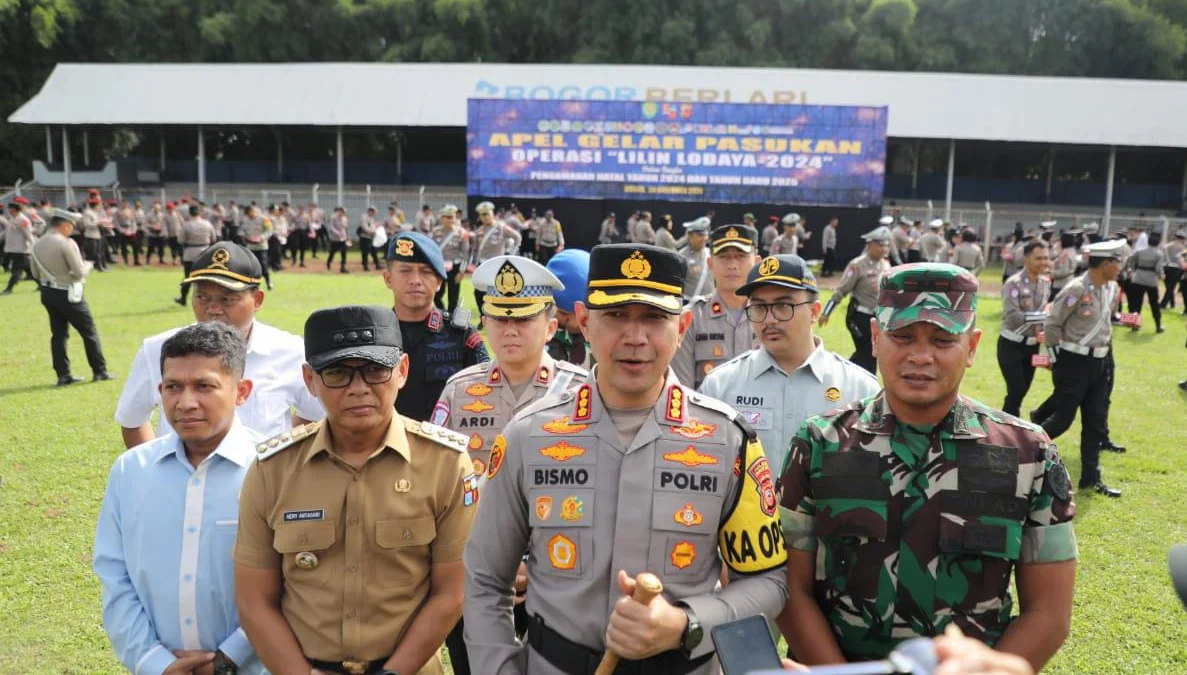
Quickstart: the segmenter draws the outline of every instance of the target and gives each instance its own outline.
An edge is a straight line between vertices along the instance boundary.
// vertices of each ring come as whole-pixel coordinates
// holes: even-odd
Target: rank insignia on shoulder
[[[296,427],[259,443],[256,447],[258,460],[263,461],[275,455],[281,451],[315,434],[321,429],[322,421],[317,421]]]
[[[421,422],[415,425],[404,423],[407,431],[460,452],[465,451],[470,439],[466,436],[428,422]]]

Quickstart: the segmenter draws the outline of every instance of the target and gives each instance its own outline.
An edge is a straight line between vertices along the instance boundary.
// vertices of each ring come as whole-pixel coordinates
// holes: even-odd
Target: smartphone
[[[711,630],[711,637],[724,675],[746,675],[753,672],[781,668],[781,660],[772,636],[766,617],[760,614],[716,626]]]

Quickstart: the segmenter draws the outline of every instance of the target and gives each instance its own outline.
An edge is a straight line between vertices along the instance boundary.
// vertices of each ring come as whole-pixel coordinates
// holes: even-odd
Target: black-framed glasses
[[[815,301],[805,301],[797,303],[786,302],[764,303],[755,303],[746,305],[744,309],[747,317],[752,322],[760,322],[766,319],[769,311],[777,321],[786,321],[791,320],[794,316],[795,308],[799,306],[810,304]]]
[[[395,368],[388,367],[373,363],[355,367],[340,365],[336,365],[325,368],[318,373],[324,385],[330,388],[343,388],[349,386],[357,373],[365,383],[375,385],[388,382],[391,378]]]

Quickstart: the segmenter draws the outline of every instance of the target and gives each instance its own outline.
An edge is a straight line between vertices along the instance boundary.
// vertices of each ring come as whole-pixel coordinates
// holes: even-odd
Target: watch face
[[[703,638],[703,629],[698,621],[690,627],[686,648],[690,650],[696,648],[701,642]]]

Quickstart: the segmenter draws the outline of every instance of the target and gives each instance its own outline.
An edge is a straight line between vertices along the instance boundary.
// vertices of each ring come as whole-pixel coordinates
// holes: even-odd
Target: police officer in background
[[[687,387],[697,388],[712,369],[737,355],[753,348],[756,343],[751,325],[744,313],[745,298],[734,292],[746,282],[748,275],[757,261],[757,231],[742,225],[726,225],[714,229],[711,236],[711,256],[707,264],[714,278],[716,288],[711,294],[694,297],[687,306],[692,316],[692,324],[672,361],[672,368],[678,380]]]
[[[1161,233],[1153,232],[1148,235],[1147,247],[1133,253],[1127,257],[1124,267],[1130,278],[1127,295],[1129,313],[1141,314],[1143,306],[1143,299],[1148,297],[1156,327],[1156,333],[1163,333],[1162,316],[1158,295],[1160,279],[1164,277],[1164,269],[1167,263],[1166,252],[1161,246]],[[1135,331],[1141,329],[1138,324],[1131,328]]]
[[[562,283],[540,263],[518,256],[499,256],[484,263],[474,273],[473,282],[486,290],[481,319],[495,356],[493,360],[466,368],[449,379],[433,412],[431,421],[469,438],[467,445],[480,491],[483,485],[493,442],[513,416],[543,396],[585,384],[589,372],[563,361],[556,361],[545,352],[545,345],[556,331],[557,325],[553,293],[564,289]],[[463,627],[460,621],[446,640],[454,675],[468,675],[470,671],[463,635]],[[521,612],[527,586],[516,586],[516,633],[521,635],[526,626],[526,616]]]
[[[1052,301],[1044,327],[1046,347],[1053,362],[1052,371],[1054,391],[1030,416],[1032,421],[1042,425],[1051,439],[1056,439],[1069,429],[1079,410],[1081,414],[1081,474],[1079,486],[1109,497],[1121,497],[1121,492],[1104,484],[1099,464],[1099,451],[1106,446],[1108,434],[1109,397],[1112,377],[1110,359],[1112,332],[1112,317],[1120,292],[1116,280],[1121,271],[1124,241],[1109,240],[1087,246],[1088,271],[1067,284]]]
[[[1021,257],[1023,268],[1007,279],[1002,288],[1003,313],[997,346],[997,360],[1006,385],[1006,394],[1002,409],[1007,414],[1019,416],[1022,402],[1031,386],[1035,371],[1032,359],[1040,353],[1038,336],[1046,319],[1045,309],[1050,292],[1050,279],[1046,274],[1050,264],[1050,257],[1044,242],[1031,240],[1023,245]]]
[[[799,246],[798,227],[802,217],[796,213],[789,213],[782,218],[783,232],[772,242],[768,252],[769,255],[797,255]]]
[[[732,408],[684,388],[668,370],[669,361],[692,316],[682,309],[683,259],[672,251],[638,244],[597,246],[592,251],[587,296],[576,312],[598,360],[593,381],[527,408],[494,440],[482,507],[463,559],[466,567],[466,641],[475,673],[589,674],[608,648],[624,660],[618,672],[718,673],[708,634],[714,626],[738,618],[778,611],[785,594],[785,552],[775,530],[775,492],[760,441]],[[529,624],[526,645],[516,640],[512,613],[514,580],[526,550]],[[631,598],[637,573],[653,571],[664,583],[663,594],[646,606]],[[730,584],[719,584],[724,563]]]
[[[1180,266],[1181,257],[1187,249],[1187,231],[1179,230],[1174,235],[1174,239],[1164,246],[1165,260],[1163,271],[1165,282],[1165,289],[1160,306],[1164,309],[1173,309],[1175,305],[1175,294],[1183,275],[1183,270]],[[1187,309],[1187,297],[1185,297],[1185,309]]]
[[[834,216],[827,222],[823,231],[821,240],[823,260],[822,267],[822,277],[830,277],[835,272],[837,264],[836,256],[837,240],[837,228],[839,224],[839,219]]]
[[[546,267],[564,286],[553,293],[558,321],[558,329],[548,344],[548,353],[554,359],[568,362],[588,370],[592,362],[587,342],[576,319],[575,310],[576,303],[584,298],[588,277],[590,253],[579,249],[567,249],[552,258]]]
[[[467,263],[470,257],[471,233],[457,223],[458,208],[452,205],[445,205],[438,213],[440,225],[434,228],[429,236],[441,249],[446,275],[446,279],[435,295],[435,302],[438,307],[446,309],[451,313],[456,312],[460,299],[460,283],[467,270]],[[448,306],[442,303],[448,291]]]
[[[495,218],[494,205],[490,202],[482,202],[475,207],[479,222],[475,230],[471,233],[470,264],[470,271],[490,258],[515,252],[509,249],[521,249],[523,241],[520,232]],[[482,307],[481,291],[475,288],[474,293],[476,306]],[[544,220],[542,217],[536,225],[537,229],[542,226]],[[529,252],[535,254],[534,249]]]
[[[614,212],[609,212],[606,217],[602,222],[599,233],[598,243],[605,244],[618,243],[621,237],[616,222],[616,216]]]
[[[918,241],[918,249],[923,262],[939,262],[945,246],[944,238],[942,234],[944,223],[943,219],[934,219],[928,223],[928,232],[921,235]]]
[[[977,234],[970,229],[965,229],[960,234],[961,243],[955,249],[953,264],[970,271],[975,277],[986,265],[985,253],[977,243]]]
[[[245,247],[259,260],[267,290],[272,290],[269,262],[267,258],[269,240],[273,230],[272,224],[270,220],[259,214],[257,206],[253,203],[246,208],[239,228],[241,237],[245,243]],[[196,207],[191,207],[192,214]]]
[[[83,339],[88,363],[92,370],[94,381],[111,380],[95,324],[88,305],[83,295],[83,285],[94,264],[83,261],[78,245],[69,238],[81,216],[74,212],[56,209],[51,219],[49,231],[33,245],[31,256],[34,275],[39,282],[42,304],[49,315],[53,366],[58,377],[57,386],[65,386],[83,381],[72,375],[67,347],[70,326],[74,327]]]
[[[482,337],[469,323],[469,312],[462,306],[452,313],[434,307],[434,297],[446,277],[445,264],[439,247],[426,235],[413,231],[400,232],[390,243],[386,255],[387,267],[383,274],[385,285],[392,291],[394,312],[399,319],[404,348],[410,363],[407,378],[409,394],[397,400],[396,405],[400,414],[415,420],[427,420],[448,379],[466,367],[489,360]]]
[[[410,367],[395,317],[387,307],[349,306],[316,311],[306,320],[304,381],[328,411],[326,421],[299,427],[258,445],[257,461],[249,468],[240,496],[239,530],[234,552],[236,596],[241,623],[259,658],[272,673],[337,673],[356,675],[443,673],[437,650],[461,612],[463,579],[461,555],[473,521],[478,492],[463,437],[436,426],[395,415],[394,406]]]
[[[377,270],[381,269],[376,249],[373,242],[378,227],[375,218],[376,210],[372,207],[368,207],[367,211],[361,218],[356,233],[358,239],[362,264],[364,271],[369,271],[369,261],[373,263]]]
[[[698,391],[733,406],[757,432],[770,457],[775,476],[779,474],[789,442],[805,419],[874,394],[879,389],[877,380],[861,367],[824,348],[823,341],[813,334],[813,326],[822,309],[814,274],[800,256],[769,256],[751,269],[746,282],[735,294],[748,298],[745,312],[761,344],[714,369],[704,380]]]
[[[875,375],[877,366],[873,355],[870,322],[874,315],[878,294],[878,284],[881,276],[890,270],[891,266],[886,257],[890,249],[891,233],[887,227],[881,226],[861,237],[866,241],[866,249],[864,253],[851,261],[846,267],[841,281],[818,320],[822,328],[826,326],[832,313],[848,294],[852,293],[846,316],[846,326],[853,340],[855,351],[850,360]]]
[[[11,273],[8,283],[2,294],[6,295],[11,294],[23,276],[30,276],[30,253],[36,238],[31,220],[22,211],[22,206],[14,201],[8,205],[9,214],[4,243],[4,254],[10,265]]]
[[[1000,651],[1021,656],[1039,671],[1064,643],[1070,629],[1077,549],[1072,522],[1075,507],[1066,468],[1042,429],[984,405],[958,392],[965,372],[972,365],[982,333],[975,327],[978,281],[968,272],[953,265],[926,263],[897,267],[881,278],[874,345],[885,389],[878,395],[807,421],[794,439],[780,482],[780,508],[789,555],[789,602],[778,622],[796,657],[811,665],[883,659],[905,638],[938,636],[950,625]],[[1018,588],[1020,613],[1012,617],[1011,575]]]
[[[763,256],[771,255],[770,251],[773,244],[780,234],[778,226],[779,221],[779,217],[773,215],[769,217],[767,225],[761,230],[760,247]]]
[[[218,233],[210,222],[199,216],[199,206],[195,204],[189,207],[190,219],[183,225],[179,239],[179,244],[182,248],[183,278],[180,287],[180,295],[173,301],[182,306],[186,305],[189,287],[186,281],[192,272],[195,262],[204,251],[218,240]],[[267,275],[267,260],[256,254],[264,268]]]
[[[687,245],[679,250],[680,255],[685,258],[688,272],[682,290],[683,298],[688,301],[697,296],[713,294],[715,284],[708,262],[711,255],[708,244],[710,221],[704,217],[684,224],[685,233],[682,238]]]

